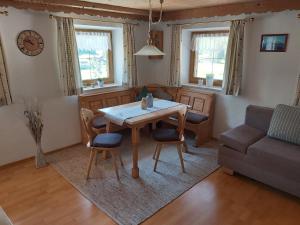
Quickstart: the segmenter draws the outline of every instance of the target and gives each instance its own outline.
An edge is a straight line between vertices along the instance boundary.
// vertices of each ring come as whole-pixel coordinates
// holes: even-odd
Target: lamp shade
[[[142,56],[162,56],[166,54],[164,53],[156,47],[153,45],[148,44],[148,45],[145,46],[140,50],[136,53],[133,55]]]

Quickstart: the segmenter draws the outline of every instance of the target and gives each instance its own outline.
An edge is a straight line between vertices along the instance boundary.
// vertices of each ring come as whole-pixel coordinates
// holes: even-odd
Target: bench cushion
[[[208,116],[201,114],[191,112],[187,112],[186,119],[187,122],[194,124],[199,124],[204,121],[208,120]],[[173,115],[172,118],[177,119],[177,115]]]
[[[204,121],[208,120],[208,116],[196,113],[190,112],[187,113],[186,121],[193,124],[199,124]]]
[[[167,129],[161,128],[163,129],[158,129],[153,132],[153,138],[157,141],[178,141],[179,139],[179,134],[177,130],[175,129]]]
[[[249,146],[265,136],[264,132],[260,130],[254,128],[247,125],[242,125],[235,128],[225,132],[220,136],[220,140],[223,144],[240,152],[245,153],[246,153]]]
[[[267,171],[271,171],[275,174],[284,176],[285,178],[289,178],[300,182],[300,146],[277,140],[269,137],[265,137],[260,140],[252,145],[248,148],[247,157],[247,161]]]
[[[94,138],[92,147],[112,148],[120,146],[122,141],[122,135],[117,133],[107,133],[103,134],[99,134]]]
[[[98,129],[104,128],[106,125],[106,121],[104,117],[102,116],[97,116],[93,119],[92,123],[92,127]]]

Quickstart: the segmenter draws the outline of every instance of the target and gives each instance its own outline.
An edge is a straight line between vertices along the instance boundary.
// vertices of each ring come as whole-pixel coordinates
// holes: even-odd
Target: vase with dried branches
[[[41,106],[37,100],[36,98],[35,100],[31,101],[25,101],[25,107],[24,114],[27,119],[27,126],[29,129],[35,141],[36,145],[36,156],[35,158],[36,168],[41,168],[47,166],[47,162],[44,154],[42,150],[41,140],[42,136],[43,127],[42,114]]]

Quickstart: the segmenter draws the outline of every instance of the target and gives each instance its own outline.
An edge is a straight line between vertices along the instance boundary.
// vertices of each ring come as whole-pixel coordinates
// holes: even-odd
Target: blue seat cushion
[[[99,134],[94,138],[92,146],[94,147],[109,148],[119,147],[121,145],[122,139],[122,135],[117,133],[105,133],[103,134]]]
[[[186,121],[193,124],[199,124],[204,121],[208,120],[208,116],[196,113],[190,112],[187,113]]]
[[[106,126],[106,121],[104,117],[100,116],[96,116],[92,121],[92,127],[98,129],[105,128]]]
[[[204,121],[208,120],[208,116],[202,114],[190,112],[187,112],[186,119],[187,122],[194,124],[199,124]],[[172,118],[177,119],[177,115],[173,115]]]
[[[161,128],[163,129],[158,129],[153,132],[153,136],[154,140],[159,141],[178,141],[179,139],[179,134],[177,130],[175,129],[169,129]]]

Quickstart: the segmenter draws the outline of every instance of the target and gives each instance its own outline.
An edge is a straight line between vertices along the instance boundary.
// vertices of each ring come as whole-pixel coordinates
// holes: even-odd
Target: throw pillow
[[[275,109],[271,120],[270,127],[268,131],[268,136],[274,138],[294,144],[300,145],[300,107],[292,106],[291,106],[280,104]]]

